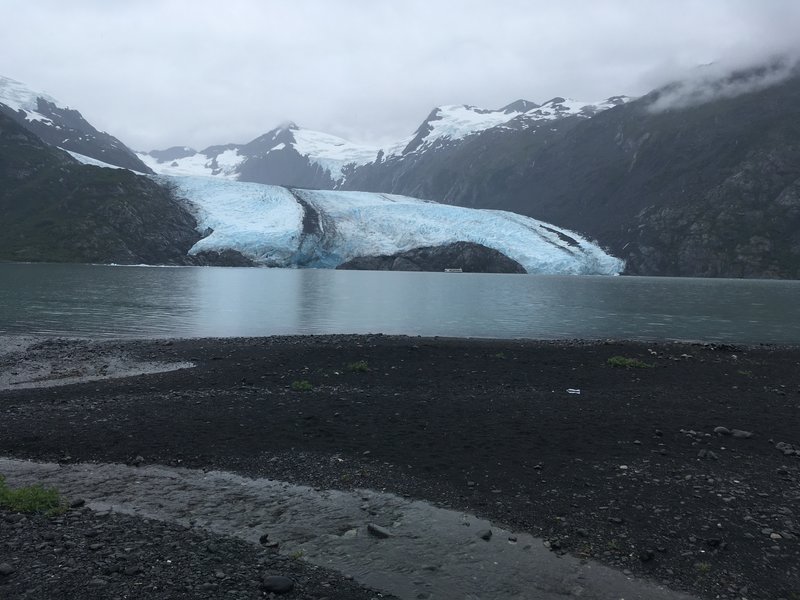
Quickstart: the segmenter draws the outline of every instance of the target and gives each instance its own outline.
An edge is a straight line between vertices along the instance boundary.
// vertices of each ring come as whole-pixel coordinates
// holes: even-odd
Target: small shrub
[[[365,372],[369,371],[369,367],[367,361],[363,360],[360,360],[352,363],[349,363],[346,367],[348,371],[362,373],[360,372]]]
[[[615,368],[636,368],[640,369],[647,368],[653,368],[654,365],[644,362],[634,358],[629,358],[621,356],[612,356],[607,360],[607,364]]]
[[[63,502],[57,490],[39,485],[34,485],[13,489],[8,487],[4,477],[0,476],[0,507],[16,512],[29,513],[41,513],[49,515],[59,514],[66,511],[66,506]]]
[[[301,392],[309,391],[313,390],[313,385],[307,380],[296,380],[291,383],[291,390]]]
[[[706,574],[710,572],[712,567],[710,563],[706,562],[698,562],[694,565],[696,569],[700,574]]]

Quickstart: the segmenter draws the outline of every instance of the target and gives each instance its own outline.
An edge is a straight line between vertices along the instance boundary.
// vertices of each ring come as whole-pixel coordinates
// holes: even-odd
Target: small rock
[[[267,576],[264,577],[260,586],[261,590],[278,594],[289,593],[294,587],[294,581],[288,577],[280,576]]]
[[[717,460],[719,459],[719,455],[713,451],[704,449],[701,449],[698,453],[698,458],[701,458]]]
[[[391,532],[387,529],[378,525],[370,522],[367,526],[367,531],[374,536],[383,539],[391,537]]]
[[[624,523],[624,519],[620,517],[609,517],[608,520],[611,523],[619,525]]]
[[[477,536],[482,539],[486,541],[490,540],[492,536],[492,532],[491,529],[485,529],[478,532],[477,531]]]
[[[7,577],[14,573],[15,569],[8,563],[0,563],[0,576]]]
[[[643,551],[639,554],[640,561],[643,562],[648,562],[652,560],[655,556],[654,552],[653,551],[648,549]]]
[[[721,426],[719,426],[714,428],[713,432],[716,434],[721,435],[731,435],[731,429],[730,431],[727,427]]]
[[[85,504],[85,500],[83,499],[76,499],[72,501],[71,501],[69,505],[70,508],[73,509],[79,508],[84,506]]]
[[[269,534],[264,534],[260,536],[259,541],[260,544],[265,545],[268,543],[269,539]]]
[[[93,551],[97,551],[102,549],[105,545],[101,543],[94,543],[90,545],[89,544],[89,549]]]
[[[731,434],[734,438],[738,438],[745,439],[753,437],[753,432],[737,429],[731,430]]]

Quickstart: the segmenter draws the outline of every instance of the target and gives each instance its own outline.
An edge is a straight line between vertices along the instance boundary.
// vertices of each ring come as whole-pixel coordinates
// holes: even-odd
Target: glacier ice
[[[305,190],[197,176],[159,176],[161,180],[172,183],[193,208],[198,222],[198,230],[211,232],[191,248],[190,254],[211,251],[235,250],[259,264],[267,266],[331,268],[358,256],[389,255],[420,247],[437,246],[459,241],[478,243],[497,250],[517,261],[530,273],[584,274],[613,275],[622,272],[624,263],[577,234],[528,217],[504,211],[471,209],[396,195],[376,193]]]

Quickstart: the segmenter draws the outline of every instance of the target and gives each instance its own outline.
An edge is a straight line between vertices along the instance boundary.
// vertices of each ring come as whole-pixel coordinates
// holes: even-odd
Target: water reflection
[[[373,333],[508,338],[590,338],[681,339],[751,343],[800,343],[800,281],[781,281],[606,277],[538,276],[221,268],[169,268],[93,266],[89,265],[1,264],[0,269],[0,332],[99,337],[152,337],[251,336],[305,333]]]

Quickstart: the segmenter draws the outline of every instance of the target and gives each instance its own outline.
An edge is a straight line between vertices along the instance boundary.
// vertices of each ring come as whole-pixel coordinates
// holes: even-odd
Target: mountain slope
[[[541,105],[521,99],[495,111],[466,105],[441,106],[433,110],[413,135],[381,148],[352,143],[336,136],[299,127],[290,121],[245,144],[214,145],[199,152],[184,146],[138,153],[139,158],[157,173],[167,175],[196,175],[217,176],[243,181],[315,189],[376,189],[386,191],[385,181],[392,181],[410,171],[420,161],[429,166],[431,154],[446,153],[485,131],[501,133],[526,130],[553,129],[556,122],[570,117],[586,118],[629,99],[619,96],[600,103],[583,103],[555,98]],[[380,173],[378,181],[373,183],[376,171]],[[417,173],[410,173],[408,178],[417,178]]]
[[[377,148],[354,144],[336,136],[302,128],[293,123],[287,123],[264,134],[245,144],[228,144],[211,146],[201,151],[185,147],[175,147],[160,151],[140,152],[137,156],[155,172],[165,175],[192,175],[215,176],[244,181],[277,185],[327,189],[333,189],[343,177],[343,169],[348,165],[360,165],[374,160],[378,152]]]
[[[519,100],[499,110],[492,111],[466,106],[454,106],[435,109],[418,130],[416,136],[400,151],[379,156],[376,161],[349,171],[340,188],[399,193],[466,206],[494,207],[493,199],[508,169],[516,169],[528,154],[546,147],[550,142],[581,122],[629,101],[629,97],[617,96],[600,103],[584,103],[557,97],[540,105],[524,100]],[[482,182],[464,190],[461,183],[482,178]]]
[[[153,173],[135,154],[116,138],[104,132],[99,131],[86,121],[78,111],[63,107],[53,98],[45,94],[28,89],[25,85],[15,80],[0,76],[0,112],[13,119],[48,144],[85,155],[107,163],[145,173]]]
[[[0,113],[0,212],[4,232],[0,239],[0,260],[27,261],[187,264],[186,252],[199,238],[194,217],[163,188],[148,178],[123,169],[108,169],[78,164],[67,154],[48,145],[14,120]]]

